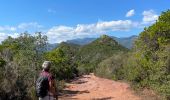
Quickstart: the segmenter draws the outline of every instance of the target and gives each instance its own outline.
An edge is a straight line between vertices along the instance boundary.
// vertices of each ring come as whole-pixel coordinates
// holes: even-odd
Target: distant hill
[[[56,48],[58,48],[56,47],[60,44],[56,43],[53,43],[55,44],[47,44],[47,51],[50,51]]]
[[[132,48],[134,40],[138,37],[134,35],[135,36],[126,37],[122,38],[118,38],[113,36],[110,37],[112,38],[118,42],[118,43],[127,48],[130,49]],[[81,45],[86,45],[92,42],[98,38],[82,38],[84,39],[77,38],[79,39],[68,40],[64,43],[72,44],[76,45],[74,44]],[[48,44],[47,50],[49,51],[57,47],[58,47],[59,43],[55,43],[53,44]]]
[[[137,37],[136,35],[132,35],[134,36],[120,38],[115,37],[111,37],[114,39],[119,43],[127,48],[131,49],[133,45],[133,42],[136,41],[134,40],[138,38]]]
[[[128,50],[128,49],[118,43],[117,41],[110,37],[106,35],[103,35],[99,38],[98,38],[92,42],[81,47],[78,53],[77,60],[79,61],[80,67],[88,68],[86,70],[89,72],[93,70],[95,66],[97,66],[98,63],[107,58],[112,56],[112,55],[117,53],[120,52],[127,52]]]
[[[75,39],[66,41],[67,43],[71,43],[81,45],[85,45],[90,43],[96,39],[97,38],[81,38],[83,39],[77,38],[79,39]]]
[[[67,56],[71,58],[75,57],[78,51],[79,51],[80,45],[75,44],[71,43],[63,42],[59,44],[58,47],[58,48],[62,49],[62,50]]]
[[[134,36],[127,37],[121,38],[114,37],[112,36],[111,38],[115,39],[118,43],[126,47],[126,48],[130,48],[128,49],[132,48],[134,40],[138,37],[134,35]],[[81,45],[85,45],[90,43],[96,39],[98,38],[84,38],[82,39],[75,39],[66,41],[67,43],[71,43]]]

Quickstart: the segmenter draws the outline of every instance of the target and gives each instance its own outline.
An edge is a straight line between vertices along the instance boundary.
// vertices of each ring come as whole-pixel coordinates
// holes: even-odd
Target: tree
[[[30,99],[34,99],[30,97],[32,96],[31,95],[34,90],[34,82],[36,78],[38,69],[39,69],[43,59],[43,54],[45,51],[46,46],[47,42],[47,37],[42,35],[39,31],[36,36],[32,36],[26,32],[24,33],[23,33],[17,38],[8,37],[7,39],[2,42],[0,50],[0,54],[2,58],[6,63],[4,66],[4,69],[0,71],[3,73],[3,78],[1,82],[0,91],[2,94],[0,97],[3,99],[16,99],[20,100],[25,99],[25,100]]]

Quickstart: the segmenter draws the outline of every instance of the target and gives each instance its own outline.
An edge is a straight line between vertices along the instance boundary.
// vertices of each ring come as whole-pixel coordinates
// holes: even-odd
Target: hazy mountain
[[[126,47],[126,48],[130,48],[128,49],[132,48],[132,47],[134,40],[138,37],[134,35],[134,36],[120,38],[114,37],[112,36],[111,38],[115,39],[118,43]],[[81,45],[85,45],[90,43],[96,39],[98,38],[84,38],[82,39],[75,39],[66,41],[67,43],[71,43]]]
[[[60,44],[59,43],[49,44],[51,43],[47,44],[47,51],[54,50],[52,49],[58,48],[56,47]]]
[[[134,36],[127,37],[119,38],[112,36],[110,37],[112,38],[118,42],[120,44],[129,49],[132,48],[134,40],[138,37],[134,35]],[[98,38],[85,38],[81,39],[79,38],[77,39],[69,40],[64,43],[73,44],[82,45],[86,45],[92,42]],[[57,47],[59,44],[60,43],[55,43],[53,44],[48,44],[48,50],[47,48],[48,51],[53,49]]]
[[[132,35],[134,36],[120,38],[115,37],[111,37],[114,39],[120,44],[126,47],[126,48],[130,48],[128,49],[132,48],[133,44],[133,43],[137,37],[138,36]]]
[[[81,38],[83,39],[77,38],[79,39],[75,39],[66,41],[68,43],[70,43],[82,45],[88,44],[95,40],[97,38]]]

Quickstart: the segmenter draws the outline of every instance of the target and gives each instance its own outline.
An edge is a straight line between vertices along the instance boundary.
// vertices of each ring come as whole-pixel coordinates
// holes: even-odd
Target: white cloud
[[[103,21],[92,24],[79,24],[75,27],[63,26],[55,26],[48,30],[47,34],[46,35],[48,36],[51,43],[57,43],[68,40],[78,38],[91,37],[100,35],[107,32],[118,31],[127,31],[131,29],[132,28],[136,27],[139,24],[135,22],[133,22],[130,20],[118,20],[116,21]]]
[[[50,13],[56,14],[55,13],[57,12],[53,9],[50,9],[46,10]]]
[[[145,11],[142,13],[143,17],[143,24],[151,24],[155,22],[158,18],[158,15],[152,10],[149,10]]]
[[[0,33],[0,43],[5,39],[8,37],[7,34],[4,33]]]
[[[36,31],[43,28],[44,27],[36,22],[31,22],[29,23],[22,23],[15,26],[10,26],[8,25],[4,26],[0,26],[0,31],[1,33],[12,32],[17,32],[20,31],[18,32],[23,31],[31,30]]]
[[[55,26],[50,29],[49,30],[47,33],[47,35],[49,39],[50,42],[57,42],[55,41],[60,42],[71,39],[74,33],[74,29],[72,27],[64,26]]]
[[[12,38],[17,38],[19,35],[19,33],[7,34],[9,33],[0,33],[0,43],[4,40],[9,36],[14,37]]]
[[[15,33],[11,34],[7,34],[7,35],[13,37],[11,38],[15,38],[19,37],[20,33]]]
[[[143,17],[142,21],[139,21],[135,22],[131,20],[119,20],[105,21],[101,21],[101,20],[95,23],[87,24],[78,24],[75,26],[66,26],[64,25],[54,26],[47,30],[48,29],[44,29],[44,27],[36,22],[24,23],[19,24],[15,26],[0,26],[0,41],[2,41],[9,36],[16,37],[17,37],[20,35],[16,33],[20,33],[27,30],[30,32],[41,31],[46,32],[46,34],[48,37],[50,43],[57,43],[68,40],[79,38],[91,37],[95,37],[106,33],[110,33],[114,31],[128,31],[132,29],[133,28],[142,28],[153,23],[158,19],[158,15],[152,10],[147,10],[149,11],[143,11]],[[128,17],[133,16],[135,13],[134,9],[132,9],[125,15]],[[5,34],[7,33],[15,33],[13,34]],[[49,11],[50,13],[50,10]],[[46,31],[43,31],[44,30]]]
[[[22,23],[17,26],[17,28],[21,29],[34,28],[40,28],[44,27],[36,22],[31,22],[29,23]]]
[[[42,31],[42,30],[44,27],[36,22],[31,22],[29,23],[22,23],[15,26],[10,26],[8,25],[4,26],[0,26],[0,42],[7,38],[9,36],[13,37],[14,38],[18,37],[20,35],[18,34],[26,31],[29,31],[29,33],[33,33],[37,31]]]
[[[16,31],[16,27],[10,26],[0,26],[0,31]]]
[[[96,27],[98,31],[126,31],[130,29],[134,26],[134,23],[130,20],[119,20],[117,21],[103,22],[101,22],[97,23]]]
[[[126,13],[126,17],[130,17],[134,15],[135,13],[134,9],[131,10],[130,10]]]

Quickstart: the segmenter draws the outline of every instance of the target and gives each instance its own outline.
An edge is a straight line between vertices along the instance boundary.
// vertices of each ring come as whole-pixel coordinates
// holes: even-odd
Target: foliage
[[[124,59],[125,57],[126,59],[126,53],[122,52],[118,53],[113,55],[113,56],[106,59],[99,63],[96,69],[95,70],[95,75],[99,76],[100,77],[111,79],[118,80],[122,79],[122,75],[121,71],[120,71],[123,66],[124,62],[125,62]]]
[[[158,20],[154,24],[147,28],[145,28],[143,32],[142,31],[138,39],[136,40],[133,51],[129,56],[126,63],[123,68],[124,74],[125,79],[126,79],[133,82],[136,86],[141,87],[146,87],[151,88],[159,93],[165,97],[170,97],[170,85],[169,87],[170,79],[170,63],[169,57],[170,59],[170,10],[167,11],[162,13]]]
[[[42,35],[39,31],[34,37],[26,32],[21,34],[18,38],[9,37],[5,40],[4,40],[0,46],[0,99],[7,100],[15,99],[18,100],[36,100],[34,84],[38,74],[41,68],[41,63],[45,60],[53,61],[51,71],[59,81],[59,88],[62,90],[64,82],[63,80],[67,80],[71,79],[75,77],[79,74],[85,74],[93,72],[98,76],[111,79],[124,79],[129,81],[133,83],[133,85],[139,88],[150,88],[154,90],[161,95],[166,98],[170,98],[170,34],[170,10],[166,10],[168,11],[162,13],[158,20],[152,25],[144,29],[144,30],[136,40],[134,44],[133,49],[129,52],[129,50],[121,45],[113,39],[106,35],[104,35],[90,43],[86,45],[82,46],[67,43],[63,42],[55,49],[47,52],[47,36]]]
[[[34,86],[38,70],[41,63],[43,59],[42,57],[43,51],[46,47],[45,46],[47,42],[47,38],[46,36],[42,36],[41,33],[36,33],[36,36],[32,36],[26,32],[24,33],[23,33],[17,38],[8,37],[7,39],[3,41],[0,47],[0,55],[2,58],[1,62],[4,66],[0,72],[1,72],[0,91],[1,96],[0,97],[2,99],[9,99],[7,100],[14,99],[21,100],[25,99],[26,100],[33,99],[30,94],[32,93],[31,89],[35,87]],[[4,60],[5,64],[5,66],[3,62]]]
[[[1,58],[0,59],[0,67],[3,67],[4,66],[6,62]]]
[[[61,43],[59,47],[45,54],[45,58],[48,60],[52,61],[54,65],[51,70],[57,79],[58,78],[60,80],[66,79],[70,79],[76,76],[77,74],[77,65],[75,59],[75,55],[77,50],[76,46],[77,47],[76,45],[67,44],[65,43]]]

